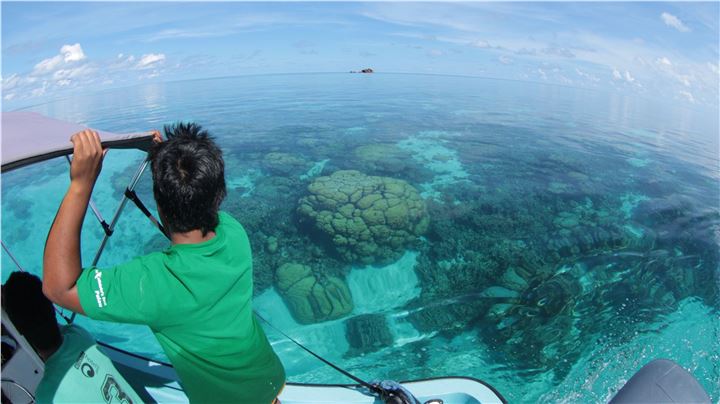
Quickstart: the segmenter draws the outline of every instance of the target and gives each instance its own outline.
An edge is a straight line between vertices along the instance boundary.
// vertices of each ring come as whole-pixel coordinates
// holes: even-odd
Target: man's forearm
[[[47,238],[44,254],[43,267],[43,290],[49,299],[59,305],[77,312],[83,312],[76,293],[71,293],[82,270],[80,246],[80,238],[82,225],[90,198],[93,187],[72,182],[61,204]]]
[[[81,228],[93,188],[102,167],[102,162],[105,152],[101,144],[99,135],[94,131],[87,129],[73,135],[70,140],[73,144],[73,158],[70,170],[71,181],[70,186],[62,202],[49,233],[45,248],[43,263],[43,291],[50,300],[59,305],[79,313],[84,313],[80,303],[76,283],[82,270],[81,264],[80,241]]]

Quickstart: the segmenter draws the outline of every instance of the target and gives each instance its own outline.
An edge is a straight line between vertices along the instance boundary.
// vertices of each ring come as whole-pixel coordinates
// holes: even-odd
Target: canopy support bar
[[[125,192],[125,197],[131,200],[136,206],[158,229],[168,240],[172,239],[160,221],[158,221],[146,207],[142,201],[139,198],[134,190],[127,188]]]
[[[110,233],[105,235],[91,265],[94,266],[98,263],[104,249],[110,236],[114,231],[115,227],[124,208],[128,201],[128,197],[124,196],[118,208],[115,213],[109,227]],[[149,160],[145,159],[134,175],[127,189],[134,190],[149,162]]]
[[[18,261],[10,251],[8,247],[6,246],[4,242],[0,241],[0,243],[2,246],[2,247],[16,266],[20,271],[24,271],[24,270]]]

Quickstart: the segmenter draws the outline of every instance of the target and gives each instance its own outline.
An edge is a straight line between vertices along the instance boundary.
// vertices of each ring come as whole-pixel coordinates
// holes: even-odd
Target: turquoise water
[[[314,350],[363,378],[409,379],[446,375],[474,376],[493,384],[511,402],[604,402],[644,363],[659,357],[674,359],[693,372],[714,400],[720,399],[720,201],[717,111],[697,111],[613,94],[519,82],[422,75],[272,75],[146,85],[73,98],[29,108],[51,116],[112,131],[145,131],[177,120],[195,120],[214,133],[225,153],[229,194],[224,206],[246,226],[255,252],[255,307],[260,314]],[[60,159],[2,175],[2,238],[25,268],[39,274],[41,269],[41,249],[57,207],[68,184],[67,163]],[[150,223],[130,205],[99,264],[110,265],[167,245]],[[384,223],[367,242],[354,227],[336,223],[323,228],[322,218],[342,219],[341,205],[334,210],[318,202],[348,187],[351,193],[365,185],[364,195],[400,204],[402,214],[392,216],[387,206],[365,206],[359,201],[349,208],[368,225],[373,208],[383,210]],[[111,151],[106,161],[94,198],[103,215],[111,218],[120,194],[142,157],[138,151]],[[292,381],[325,383],[348,381],[268,329]],[[159,346],[145,327],[77,320],[100,339],[123,348],[162,359]],[[324,304],[306,290],[282,291],[284,277],[297,273],[320,285],[333,302]],[[81,247],[88,265],[100,240],[101,229],[89,214]],[[322,178],[341,170],[356,170],[362,174],[321,189]],[[141,198],[153,207],[148,175],[140,184]],[[15,266],[5,253],[2,255],[3,280]],[[333,316],[322,310],[329,304],[341,308]],[[307,205],[316,217],[299,207]]]

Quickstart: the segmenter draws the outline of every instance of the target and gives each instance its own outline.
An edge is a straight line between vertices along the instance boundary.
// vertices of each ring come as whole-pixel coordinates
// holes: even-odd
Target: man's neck
[[[172,244],[195,244],[204,242],[210,240],[216,236],[215,232],[211,231],[204,235],[203,235],[201,230],[197,229],[182,233],[171,233],[171,240]]]

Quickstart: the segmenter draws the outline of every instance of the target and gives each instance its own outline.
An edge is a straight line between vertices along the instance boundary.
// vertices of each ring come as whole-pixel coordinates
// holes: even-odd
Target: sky
[[[10,110],[71,95],[145,83],[266,73],[344,72],[370,67],[377,72],[447,74],[527,81],[605,90],[668,100],[688,106],[718,107],[720,19],[720,2],[554,2],[550,3],[490,2],[437,3],[423,2],[228,2],[206,3],[180,2],[2,2],[2,110]]]

